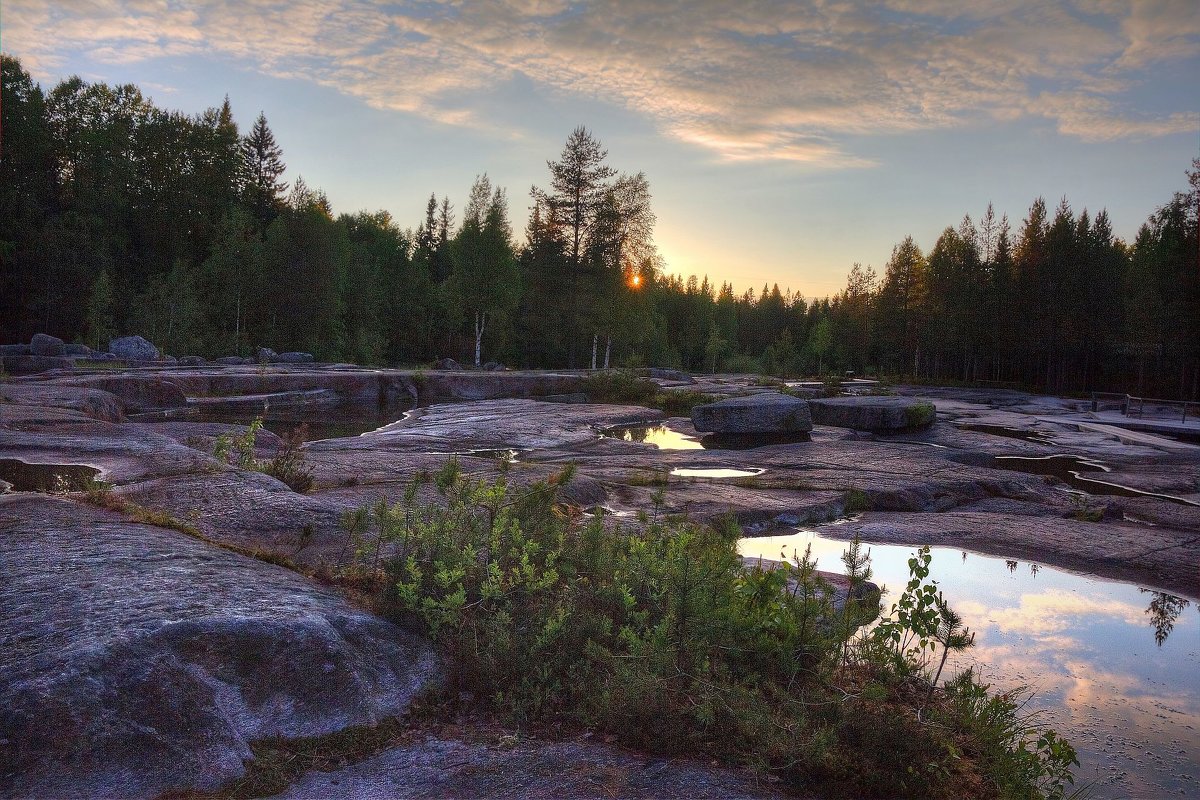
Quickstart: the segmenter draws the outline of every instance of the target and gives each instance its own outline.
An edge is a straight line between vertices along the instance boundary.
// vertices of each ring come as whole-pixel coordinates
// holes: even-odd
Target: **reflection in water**
[[[624,441],[651,444],[660,449],[672,450],[701,449],[704,447],[699,440],[673,430],[665,425],[658,425],[652,426],[642,425],[609,429],[600,432],[603,437],[620,439]]]
[[[716,478],[728,478],[751,477],[762,474],[766,470],[759,468],[749,469],[727,468],[676,468],[671,470],[670,474],[683,477]]]
[[[1077,784],[1094,783],[1096,797],[1200,796],[1200,665],[1200,616],[1182,613],[1190,601],[1155,592],[1148,610],[1143,592],[1134,585],[1102,581],[1031,563],[1030,571],[1021,569],[1017,560],[974,555],[962,560],[960,550],[934,547],[931,575],[977,637],[975,649],[952,657],[946,671],[976,665],[983,679],[1002,691],[1026,686],[1035,693],[1028,707],[1043,714],[1044,722],[1068,738],[1080,753]],[[742,539],[738,546],[743,554],[786,559],[810,543],[822,569],[840,572],[845,542],[830,540],[810,531],[790,535]],[[908,579],[907,561],[914,548],[870,544],[875,580],[893,589],[883,600],[888,607]]]
[[[1150,615],[1150,623],[1155,632],[1155,639],[1160,647],[1172,632],[1176,621],[1184,609],[1190,605],[1189,600],[1169,594],[1142,588],[1140,592],[1148,592],[1152,594],[1152,599],[1145,613]]]

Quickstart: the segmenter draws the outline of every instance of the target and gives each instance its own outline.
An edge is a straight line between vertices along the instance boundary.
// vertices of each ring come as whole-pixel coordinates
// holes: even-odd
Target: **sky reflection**
[[[1043,565],[934,547],[931,575],[976,635],[976,646],[946,667],[977,666],[984,680],[1004,689],[1026,686],[1037,693],[1029,705],[1044,715],[1047,723],[1069,738],[1081,755],[1077,783],[1095,782],[1095,797],[1134,797],[1193,796],[1200,794],[1200,623],[1195,602],[1131,585],[1088,578]],[[790,557],[809,543],[821,569],[840,572],[846,543],[822,538],[812,531],[741,540],[741,553],[771,558]],[[870,546],[876,582],[891,589],[883,601],[888,609],[907,580],[907,562],[914,548],[874,544]]]

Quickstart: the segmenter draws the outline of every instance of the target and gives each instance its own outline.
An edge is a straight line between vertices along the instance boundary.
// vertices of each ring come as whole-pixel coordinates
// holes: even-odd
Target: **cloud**
[[[172,0],[83,0],[51,6],[42,0],[6,0],[5,45],[37,73],[49,74],[74,51],[111,64],[199,53],[232,60],[268,74],[304,79],[348,93],[377,108],[409,112],[450,125],[495,126],[497,120],[481,118],[479,101],[520,78],[543,92],[615,104],[652,121],[666,135],[730,161],[788,161],[813,166],[862,167],[873,161],[851,151],[851,138],[990,124],[994,120],[1049,118],[1062,135],[1089,141],[1156,137],[1196,128],[1197,117],[1189,108],[1155,112],[1124,105],[1149,68],[1161,62],[1193,58],[1200,52],[1200,14],[1191,2],[1093,2],[1085,8],[1016,0],[979,5],[941,0],[893,0],[885,5],[871,3],[674,0],[652,4],[618,0],[575,6],[559,0],[514,0],[480,3],[385,4],[374,0],[214,0],[201,4]]]

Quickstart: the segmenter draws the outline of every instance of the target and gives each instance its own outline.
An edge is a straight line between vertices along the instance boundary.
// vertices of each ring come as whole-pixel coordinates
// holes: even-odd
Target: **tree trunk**
[[[475,318],[475,340],[474,363],[476,368],[480,367],[481,359],[481,343],[486,324],[486,315],[476,311]]]
[[[604,361],[604,369],[608,370],[610,366],[611,346],[611,335],[609,335],[606,340],[606,345]]]
[[[591,352],[591,369],[595,370],[597,366],[597,355],[598,337],[598,333],[594,333]]]

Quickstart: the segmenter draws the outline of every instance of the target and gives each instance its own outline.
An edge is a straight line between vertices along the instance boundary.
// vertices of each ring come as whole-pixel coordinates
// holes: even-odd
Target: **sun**
[[[634,274],[631,278],[631,286],[636,289],[640,286],[641,280],[640,274]]]

